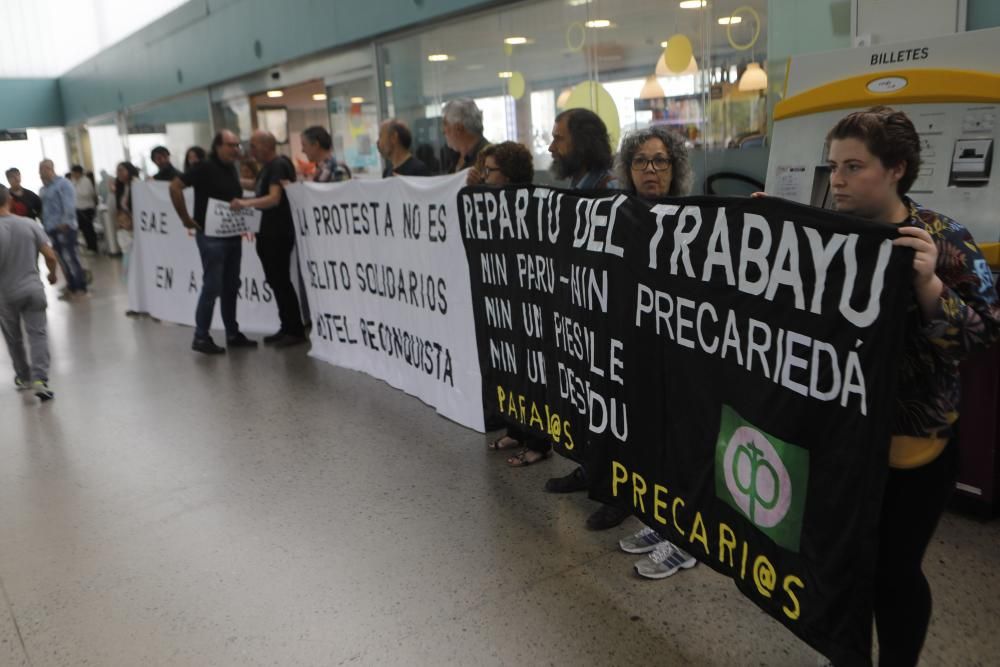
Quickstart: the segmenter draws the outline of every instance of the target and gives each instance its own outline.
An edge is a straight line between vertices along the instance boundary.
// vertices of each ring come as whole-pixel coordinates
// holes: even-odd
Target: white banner
[[[132,185],[134,241],[128,274],[129,310],[147,312],[162,320],[193,326],[196,307],[202,283],[203,270],[195,239],[182,224],[169,199],[169,183],[152,181],[136,182]],[[244,240],[241,267],[241,285],[237,309],[237,319],[243,331],[254,333],[275,333],[279,327],[277,308],[272,290],[265,280],[254,242]],[[217,300],[212,329],[223,329]],[[193,189],[184,190],[189,212],[193,212]],[[298,284],[297,273],[293,264],[293,286]]]
[[[261,211],[254,208],[245,208],[238,211],[230,209],[230,203],[209,197],[204,224],[204,232],[206,236],[215,237],[230,237],[250,233],[259,233],[261,221]]]
[[[363,371],[415,396],[436,408],[440,414],[468,427],[484,431],[482,394],[468,270],[456,208],[457,193],[465,183],[466,174],[437,177],[400,177],[371,181],[354,180],[335,184],[295,183],[287,188],[294,218],[302,273],[312,313],[311,355],[336,365]]]

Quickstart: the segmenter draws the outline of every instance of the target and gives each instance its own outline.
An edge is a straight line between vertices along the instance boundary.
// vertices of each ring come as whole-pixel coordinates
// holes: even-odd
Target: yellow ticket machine
[[[922,141],[920,173],[908,195],[921,204],[954,218],[970,230],[997,276],[1000,269],[1000,28],[796,57],[789,62],[783,99],[775,108],[766,185],[767,193],[820,207],[832,207],[824,143],[826,133],[844,114],[881,104],[906,112],[914,123]],[[976,502],[980,509],[993,512],[1000,497],[1000,349],[996,347],[962,365],[964,400],[960,418],[961,466],[957,487],[961,495]]]

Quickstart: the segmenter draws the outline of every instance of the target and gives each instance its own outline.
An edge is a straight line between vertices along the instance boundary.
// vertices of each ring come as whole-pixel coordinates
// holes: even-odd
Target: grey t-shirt
[[[20,298],[44,287],[40,278],[38,266],[38,256],[41,246],[49,244],[49,239],[42,227],[36,221],[18,216],[0,216],[0,300]]]

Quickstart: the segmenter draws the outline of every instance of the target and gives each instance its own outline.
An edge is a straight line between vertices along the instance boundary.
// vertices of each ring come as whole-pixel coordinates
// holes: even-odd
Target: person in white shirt
[[[76,194],[76,215],[80,230],[84,236],[87,248],[92,252],[96,253],[98,249],[96,231],[94,225],[94,221],[97,205],[97,195],[96,188],[91,176],[85,174],[82,165],[73,165],[70,174]]]

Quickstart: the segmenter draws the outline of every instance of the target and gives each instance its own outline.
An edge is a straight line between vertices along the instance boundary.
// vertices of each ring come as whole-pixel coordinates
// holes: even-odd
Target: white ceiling
[[[185,3],[188,0],[157,0],[150,2],[130,0],[4,0],[2,15],[5,31],[0,43],[0,78],[55,78]]]

